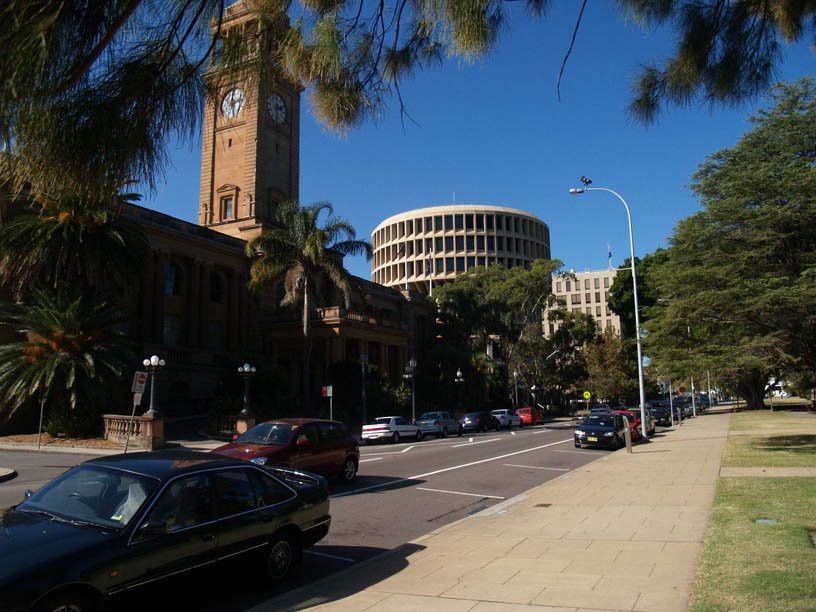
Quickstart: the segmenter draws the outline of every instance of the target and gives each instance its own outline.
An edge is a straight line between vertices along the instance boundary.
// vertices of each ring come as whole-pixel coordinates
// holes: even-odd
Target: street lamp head
[[[150,357],[150,365],[154,366],[158,366],[160,361],[160,358],[156,355],[154,355]]]
[[[412,358],[411,358],[408,363],[411,368],[415,368],[417,366],[417,362],[416,359]]]
[[[590,185],[592,182],[589,178],[585,176],[581,176],[580,181],[586,186]]]
[[[144,366],[147,367],[151,365],[151,362],[149,358],[145,358],[142,363],[143,363]]]
[[[572,195],[576,195],[581,194],[585,192],[585,188],[570,188],[569,193]]]

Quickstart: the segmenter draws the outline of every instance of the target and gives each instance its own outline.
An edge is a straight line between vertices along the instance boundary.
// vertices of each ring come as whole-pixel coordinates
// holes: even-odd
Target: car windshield
[[[587,425],[611,428],[615,427],[614,426],[614,420],[612,416],[606,415],[591,415],[586,417],[582,425]]]
[[[285,445],[291,438],[295,427],[287,423],[262,423],[257,425],[235,439],[236,443],[271,445]]]
[[[428,412],[430,413],[425,413],[420,416],[419,419],[422,420],[429,420],[442,418],[442,414],[438,412]]]
[[[391,417],[379,417],[370,422],[372,423],[370,424],[383,424],[387,425],[391,423],[392,420]]]
[[[68,471],[35,493],[17,507],[17,511],[48,515],[52,520],[69,522],[79,525],[88,525],[119,529],[124,528],[137,514],[159,484],[157,479],[139,474],[100,466],[81,465]]]
[[[500,409],[498,410],[494,410],[490,413],[494,415],[499,415],[508,414],[509,411],[505,409]]]
[[[469,418],[474,419],[479,417],[479,413],[475,412],[471,412],[464,415],[464,418]]]
[[[522,414],[528,414],[530,413],[530,409],[528,408],[521,408],[517,410],[517,413]]]

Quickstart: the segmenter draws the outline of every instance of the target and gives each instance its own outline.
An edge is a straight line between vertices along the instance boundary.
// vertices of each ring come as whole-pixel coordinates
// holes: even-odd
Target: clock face
[[[226,93],[221,103],[221,112],[224,117],[230,119],[237,117],[243,109],[245,101],[245,96],[244,91],[240,88],[233,88]]]
[[[284,101],[279,94],[273,94],[269,97],[267,106],[269,114],[273,121],[279,124],[285,123],[286,115],[286,106]]]

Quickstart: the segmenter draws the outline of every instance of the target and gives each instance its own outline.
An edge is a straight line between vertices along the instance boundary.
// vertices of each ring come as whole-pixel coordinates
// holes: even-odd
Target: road
[[[285,585],[271,588],[243,580],[239,589],[194,590],[190,595],[199,609],[240,612],[287,590],[348,567],[474,513],[507,504],[527,490],[558,477],[603,455],[606,451],[574,448],[571,423],[564,423],[443,439],[428,438],[418,443],[408,440],[398,444],[362,446],[359,475],[351,485],[333,484],[331,506],[333,521],[329,536],[304,554],[304,565],[297,575]],[[18,477],[0,485],[0,508],[17,503],[27,488],[34,489],[88,456],[10,452],[0,451],[0,464],[18,470]]]

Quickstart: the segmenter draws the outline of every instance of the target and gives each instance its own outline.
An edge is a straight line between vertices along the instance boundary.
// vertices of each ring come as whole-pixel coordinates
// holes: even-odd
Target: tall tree
[[[666,368],[674,360],[698,367],[710,367],[728,379],[752,408],[761,407],[765,386],[771,374],[781,371],[816,371],[816,309],[816,197],[816,84],[809,78],[796,83],[779,85],[772,96],[773,105],[750,118],[755,127],[734,146],[711,155],[693,177],[693,189],[702,201],[703,210],[678,224],[665,260],[651,274],[661,296],[666,300],[650,310],[648,352]]]
[[[116,286],[126,287],[138,274],[148,250],[148,241],[141,226],[123,215],[124,206],[139,198],[136,194],[123,193],[112,188],[104,200],[85,198],[66,192],[60,197],[27,193],[13,204],[0,225],[0,284],[10,287],[16,298],[22,299],[28,289],[38,282],[53,289],[62,284],[79,287],[88,290],[101,290]]]
[[[390,2],[318,2],[302,0],[297,8],[287,0],[251,0],[235,6],[254,19],[227,33],[222,28],[227,0],[8,0],[0,5],[0,139],[15,156],[3,158],[2,171],[19,188],[28,180],[51,192],[51,187],[70,183],[74,191],[94,190],[111,173],[154,185],[167,156],[164,137],[171,132],[190,137],[199,123],[205,86],[202,74],[213,57],[223,76],[237,69],[263,80],[279,70],[310,89],[314,114],[327,126],[343,130],[375,115],[394,94],[401,102],[400,85],[415,69],[435,64],[447,56],[472,60],[493,51],[510,19],[509,0],[394,0]],[[684,106],[696,103],[731,105],[764,90],[779,65],[784,45],[812,37],[815,27],[816,0],[617,0],[624,16],[648,27],[664,27],[677,34],[678,46],[664,66],[645,67],[631,111],[645,122],[653,121],[664,103]],[[524,0],[524,6],[533,18],[545,17],[550,4],[545,0]],[[567,30],[578,29],[587,4],[586,0]],[[289,28],[287,15],[299,15]]]
[[[249,288],[256,292],[268,291],[282,281],[284,290],[281,306],[301,304],[303,340],[302,388],[305,414],[310,414],[311,392],[310,383],[311,319],[318,298],[328,298],[330,289],[339,290],[348,308],[354,283],[352,278],[343,266],[342,257],[346,255],[364,255],[371,258],[371,247],[369,243],[356,239],[356,230],[347,222],[333,216],[333,206],[325,201],[302,207],[297,202],[285,202],[278,207],[277,220],[280,225],[266,230],[247,244],[246,253],[253,258]],[[323,212],[328,216],[321,226],[319,218]]]
[[[69,434],[95,433],[99,426],[100,409],[106,406],[105,399],[120,386],[123,373],[133,358],[131,342],[122,330],[127,319],[122,310],[103,300],[87,300],[80,288],[62,284],[55,290],[33,289],[28,303],[0,303],[0,323],[19,335],[21,339],[0,346],[0,413],[7,421],[21,408],[34,409],[33,399],[40,399],[49,410],[50,418],[59,421]]]

